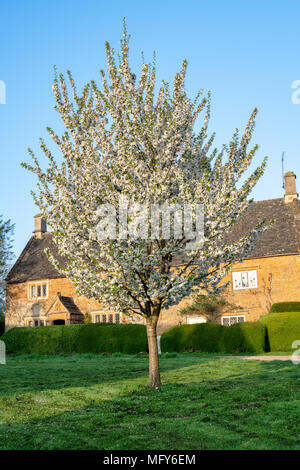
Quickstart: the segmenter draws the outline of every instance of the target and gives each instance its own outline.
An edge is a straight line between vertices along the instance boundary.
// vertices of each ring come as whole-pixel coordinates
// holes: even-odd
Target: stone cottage
[[[47,247],[59,260],[52,233],[47,231],[47,225],[41,215],[35,215],[34,220],[34,232],[15,264],[8,274],[6,281],[6,328],[17,326],[38,326],[81,323],[87,315],[92,322],[102,322],[121,323],[120,315],[113,312],[103,311],[103,307],[98,303],[90,299],[78,296],[71,281],[60,274],[48,259],[44,251]]]
[[[265,218],[267,222],[274,218],[275,222],[258,240],[255,248],[247,259],[233,266],[225,281],[230,282],[225,294],[228,301],[237,307],[222,316],[220,320],[223,325],[230,325],[237,322],[254,321],[268,312],[271,305],[276,302],[287,301],[300,301],[300,203],[296,189],[296,175],[289,171],[285,176],[285,193],[283,198],[254,202],[234,227],[230,234],[232,241],[238,240]],[[104,322],[117,323],[130,321],[126,316],[106,311],[100,303],[77,295],[72,282],[60,275],[49,261],[43,250],[47,247],[55,253],[55,246],[52,235],[47,229],[45,221],[39,215],[34,218],[35,226],[34,233],[7,277],[7,297],[6,326],[36,326],[81,323],[87,314],[92,322]],[[199,316],[181,316],[180,311],[189,299],[184,299],[180,304],[162,312],[158,329],[159,334],[166,329],[179,323],[188,323],[203,322],[206,318]]]

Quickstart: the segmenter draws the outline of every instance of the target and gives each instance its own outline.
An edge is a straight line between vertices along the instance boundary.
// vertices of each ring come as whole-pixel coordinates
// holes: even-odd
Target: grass
[[[299,399],[300,367],[289,362],[243,361],[235,358],[227,359],[212,355],[168,353],[161,356],[161,364],[163,387],[159,390],[151,390],[148,386],[147,367],[148,356],[142,355],[93,355],[45,356],[33,355],[9,357],[6,365],[0,365],[0,449],[148,449],[181,449],[300,449],[300,432],[299,425],[300,403]]]

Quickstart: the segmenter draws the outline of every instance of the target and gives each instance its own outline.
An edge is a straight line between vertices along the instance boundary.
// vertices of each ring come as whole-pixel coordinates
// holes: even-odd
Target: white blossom
[[[214,135],[208,136],[208,126],[210,115],[210,95],[204,96],[202,89],[194,101],[189,98],[185,88],[187,61],[183,61],[180,71],[174,77],[173,90],[165,80],[156,88],[156,63],[142,65],[139,78],[134,76],[129,65],[129,39],[125,26],[118,63],[110,45],[106,42],[107,72],[101,71],[102,87],[93,81],[87,84],[79,96],[71,73],[55,75],[53,90],[56,103],[55,108],[60,115],[66,132],[60,137],[51,129],[47,130],[58,147],[63,160],[61,165],[41,139],[41,148],[49,163],[45,170],[32,151],[33,165],[23,164],[38,176],[38,190],[33,194],[36,203],[52,228],[59,253],[68,260],[64,267],[49,253],[50,258],[59,271],[72,280],[79,294],[105,303],[109,309],[145,317],[158,316],[161,309],[177,303],[195,289],[217,292],[223,288],[220,283],[232,264],[245,258],[253,248],[256,239],[265,228],[263,222],[239,241],[231,243],[226,239],[228,231],[252,203],[248,196],[265,169],[266,159],[240,184],[254,157],[257,146],[248,151],[248,145],[252,135],[256,110],[252,114],[240,139],[236,131],[230,143],[219,151],[213,148]],[[155,240],[131,239],[99,240],[95,231],[99,220],[96,212],[101,204],[112,204],[117,207],[120,195],[140,204],[203,204],[205,212],[204,242],[199,249],[186,253],[185,248],[186,240],[156,238]],[[204,114],[200,133],[195,133],[195,121]]]

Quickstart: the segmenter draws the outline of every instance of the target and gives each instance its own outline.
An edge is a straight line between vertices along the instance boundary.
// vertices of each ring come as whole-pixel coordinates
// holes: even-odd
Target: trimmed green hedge
[[[264,352],[265,348],[266,332],[264,325],[258,322],[241,322],[243,323],[238,323],[224,329],[223,332],[223,339],[224,351],[229,353],[238,352],[252,352],[257,353]]]
[[[269,342],[270,351],[292,351],[292,343],[296,340],[300,340],[300,316],[298,311],[294,312],[280,313],[280,316],[276,313],[270,313],[260,318],[260,322],[267,328],[268,344]]]
[[[275,303],[272,305],[269,313],[277,313],[296,312],[300,312],[300,302],[282,302],[278,303]]]
[[[300,317],[299,312],[270,313],[262,317],[259,322],[252,322],[240,323],[227,327],[214,323],[197,324],[176,326],[166,331],[161,338],[161,352],[182,352],[191,351],[232,353],[237,352],[262,352],[269,347],[269,351],[291,351],[293,341],[300,340]],[[128,354],[148,351],[146,329],[144,325],[81,324],[28,328],[30,327],[13,328],[7,331],[1,338],[6,344],[7,353],[29,354],[34,353],[41,354],[78,353],[109,353],[118,352]]]
[[[75,347],[78,336],[80,331],[84,325],[59,325],[29,328],[30,327],[18,327],[10,329],[3,335],[2,340],[5,341],[7,353],[11,353],[28,354],[32,353],[43,354],[52,354],[73,352]]]
[[[227,327],[214,323],[207,323],[188,325],[184,325],[176,326],[164,332],[161,338],[161,348],[162,352],[181,352],[190,351],[213,352],[224,352],[228,353],[241,352],[263,352],[265,344],[265,326],[258,322],[248,322],[244,323],[240,323]]]
[[[59,325],[29,328],[30,327],[19,327],[8,330],[1,339],[5,342],[7,353],[28,354],[34,353],[41,354],[48,354],[71,353],[77,352],[82,353],[118,352],[127,354],[147,351],[147,338],[145,325],[123,325],[101,324],[79,324],[77,325]]]
[[[83,353],[91,352],[93,353],[110,352],[108,353],[117,352],[127,354],[131,354],[148,351],[146,327],[142,325],[134,324],[122,324],[118,325],[110,324],[100,324],[86,324],[80,333],[76,345],[76,352]]]
[[[174,327],[164,332],[161,338],[161,352],[181,352],[190,351],[213,352],[218,352],[220,339],[222,336],[222,332],[225,327],[215,323],[201,323],[203,324],[179,325]]]

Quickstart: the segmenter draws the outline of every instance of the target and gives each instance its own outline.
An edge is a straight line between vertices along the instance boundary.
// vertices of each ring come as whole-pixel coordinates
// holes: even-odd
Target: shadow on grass
[[[232,359],[207,360],[200,363],[198,357],[198,363],[177,369],[163,365],[166,371],[162,374],[165,385],[159,390],[152,390],[146,387],[146,377],[137,377],[116,382],[98,384],[63,390],[50,390],[16,397],[15,415],[4,415],[1,410],[0,449],[176,449],[299,449],[299,433],[298,420],[300,411],[299,396],[299,386],[300,368],[288,362],[276,362],[262,363]],[[7,396],[2,404],[9,410],[13,404]],[[180,355],[177,364],[183,364]]]
[[[117,355],[75,354],[73,355],[62,355],[50,356],[36,355],[12,356],[8,357],[7,365],[0,366],[0,397],[24,393],[47,390],[56,390],[77,387],[87,386],[143,377],[147,380],[148,374],[148,355]],[[161,356],[160,363],[161,372],[163,372],[218,359],[217,357],[211,355],[166,353]]]

